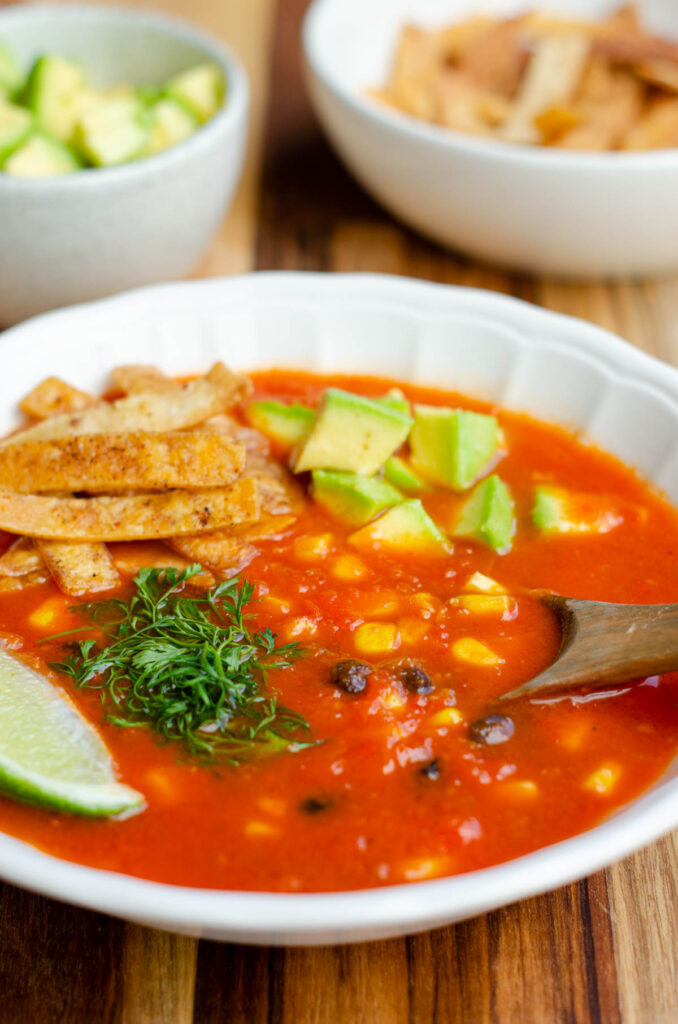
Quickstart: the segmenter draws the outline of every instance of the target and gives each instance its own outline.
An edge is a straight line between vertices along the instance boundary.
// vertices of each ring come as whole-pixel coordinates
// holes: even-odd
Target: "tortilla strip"
[[[39,569],[28,574],[17,577],[4,577],[0,579],[0,593],[4,593],[18,591],[44,583],[50,578],[46,569]]]
[[[116,569],[125,575],[134,576],[141,570],[147,568],[159,569],[174,568],[181,571],[193,564],[193,560],[187,560],[163,545],[156,541],[146,542],[138,541],[131,544],[124,543],[110,545],[108,549]],[[206,570],[191,578],[191,585],[209,588],[214,585],[215,577]]]
[[[165,432],[194,426],[241,401],[249,392],[251,385],[247,379],[231,372],[218,362],[207,375],[189,382],[175,392],[135,395],[99,405],[78,414],[55,416],[0,441],[0,448],[29,441],[54,439],[87,434],[101,434],[145,431],[150,432]]]
[[[218,530],[200,534],[175,537],[168,541],[170,546],[190,561],[199,563],[204,567],[208,567],[221,578],[230,578],[252,561],[259,551],[253,542],[280,537],[296,520],[296,516],[264,514],[258,522],[252,525],[238,527],[233,531]]]
[[[106,545],[102,543],[71,542],[46,539],[36,539],[36,546],[58,587],[67,595],[78,596],[111,589],[120,583],[120,578]]]
[[[678,146],[678,98],[671,98],[665,97],[655,101],[641,116],[636,124],[632,127],[623,141],[621,148],[625,150],[647,150],[673,147]]]
[[[200,425],[200,430],[206,430],[227,436],[233,440],[245,445],[248,453],[258,453],[262,455],[268,455],[270,451],[270,443],[264,434],[254,428],[242,425],[227,414],[220,414],[209,419]]]
[[[138,364],[131,364],[115,367],[111,372],[111,379],[114,387],[128,396],[146,393],[166,393],[179,390],[181,386],[179,382],[163,373],[154,366]]]
[[[0,557],[0,576],[21,577],[44,568],[44,561],[40,553],[35,546],[32,537],[18,537]]]
[[[500,110],[499,121],[503,121],[507,112],[507,103],[503,97],[482,90],[464,75],[453,69],[442,71],[438,77],[435,88],[436,106],[436,121],[450,129],[477,135],[490,135],[490,123],[497,123],[496,118],[482,116],[498,105]]]
[[[149,433],[79,435],[71,438],[20,443],[0,448],[0,486],[22,493],[77,491],[113,493],[130,489],[153,491],[181,488],[193,490],[227,485],[240,475],[245,465],[245,447],[212,433],[196,431],[188,433],[169,433],[161,435]]]
[[[259,489],[255,481],[241,479],[229,487],[196,491],[176,490],[163,493],[120,497],[71,498],[27,495],[0,489],[0,528],[8,532],[62,540],[79,540],[94,541],[152,539],[216,529],[256,521],[260,513]]]
[[[502,139],[518,143],[535,143],[539,141],[539,131],[534,120],[545,110],[565,104],[571,99],[580,80],[590,51],[590,44],[585,35],[574,34],[546,37],[538,40],[513,107],[499,134]]]
[[[624,69],[614,68],[606,61],[592,57],[584,75],[575,108],[580,118],[580,124],[562,136],[558,144],[565,148],[585,150],[597,150],[614,149],[620,144],[639,117],[643,106],[644,87],[633,74]]]
[[[439,50],[438,43],[433,34],[409,25],[403,28],[398,44],[389,85],[389,93],[392,100],[400,109],[413,116],[429,120],[434,117],[433,100],[431,89],[439,66]]]
[[[458,63],[459,70],[480,87],[508,98],[513,98],[518,89],[529,58],[528,39],[525,33],[525,16],[520,16],[496,23],[491,23],[487,30],[479,33],[471,39],[460,56]]]
[[[67,414],[80,412],[96,404],[96,400],[88,394],[77,389],[59,378],[53,376],[47,378],[29,392],[19,404],[21,409],[28,415],[38,419],[43,419],[60,414]]]
[[[256,482],[260,494],[262,511],[275,515],[289,513],[299,510],[303,504],[303,490],[283,465],[254,455],[248,458],[245,470],[241,479],[250,479]]]
[[[646,60],[633,65],[633,69],[636,75],[648,83],[671,93],[678,93],[678,63],[665,60]]]

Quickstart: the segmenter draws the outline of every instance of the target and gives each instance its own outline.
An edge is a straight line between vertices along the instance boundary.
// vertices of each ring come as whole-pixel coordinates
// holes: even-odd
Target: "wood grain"
[[[0,886],[0,1024],[272,1024],[677,1024],[678,1008],[678,842],[674,835],[627,860],[580,883],[449,928],[390,942],[320,949],[257,949],[168,936]],[[580,286],[507,275],[442,251],[395,223],[348,177],[321,137],[304,96],[299,59],[299,27],[305,0],[163,0],[155,5],[190,18],[230,40],[246,62],[252,79],[254,120],[246,171],[237,200],[199,273],[216,274],[259,268],[378,271],[496,290],[591,320],[616,332],[647,351],[678,364],[678,279]]]

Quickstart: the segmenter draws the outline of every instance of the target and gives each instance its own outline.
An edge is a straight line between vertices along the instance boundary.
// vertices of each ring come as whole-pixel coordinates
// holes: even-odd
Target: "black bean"
[[[330,678],[332,685],[341,689],[350,694],[360,694],[364,692],[367,683],[367,679],[372,673],[372,668],[365,663],[355,660],[345,660],[334,664],[330,670]]]
[[[419,773],[427,779],[434,781],[440,778],[441,772],[441,767],[439,762],[435,759],[420,767]]]
[[[430,678],[426,672],[418,665],[411,663],[403,663],[396,668],[396,676],[409,692],[421,695],[426,695],[432,692],[434,687]]]
[[[300,806],[302,811],[308,814],[313,815],[319,814],[327,810],[333,806],[333,801],[330,797],[321,796],[319,797],[311,797],[303,801]]]
[[[511,739],[514,733],[514,723],[510,717],[500,714],[491,714],[473,721],[469,729],[469,736],[474,742],[489,745],[496,745],[506,742]]]

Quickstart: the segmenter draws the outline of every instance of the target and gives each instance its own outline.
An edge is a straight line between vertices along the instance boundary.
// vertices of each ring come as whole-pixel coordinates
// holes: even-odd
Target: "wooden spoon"
[[[642,605],[627,605],[567,598],[547,592],[535,592],[537,596],[555,612],[560,621],[562,632],[561,648],[557,658],[547,669],[526,683],[502,695],[499,700],[503,701],[550,692],[602,684],[617,684],[661,673],[678,670],[678,604]]]

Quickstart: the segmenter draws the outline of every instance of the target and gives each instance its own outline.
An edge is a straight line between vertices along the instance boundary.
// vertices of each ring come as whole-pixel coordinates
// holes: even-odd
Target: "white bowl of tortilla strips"
[[[637,18],[616,0],[562,0],[544,5],[516,0],[486,0],[480,11],[474,0],[316,0],[305,17],[304,44],[309,91],[317,114],[337,152],[361,184],[399,219],[436,241],[480,259],[519,270],[579,278],[665,273],[678,267],[678,210],[674,198],[678,161],[677,63],[678,7],[670,0],[647,0],[636,5]],[[552,142],[549,132],[567,130],[569,139]],[[595,30],[601,19],[609,19],[604,29]]]

